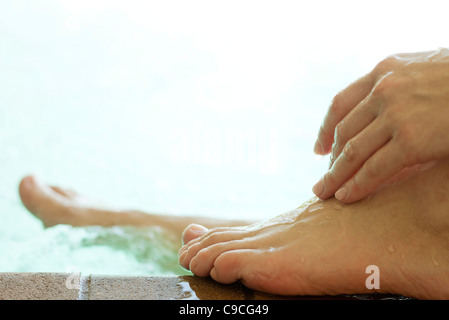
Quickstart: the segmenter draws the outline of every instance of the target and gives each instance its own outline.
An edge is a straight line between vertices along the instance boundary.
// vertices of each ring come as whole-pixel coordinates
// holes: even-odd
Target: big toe
[[[36,199],[35,195],[38,188],[38,183],[36,177],[35,177],[31,175],[24,177],[21,181],[19,185],[19,194],[22,201],[25,206],[31,211],[36,205]]]
[[[40,182],[35,176],[29,175],[22,179],[19,185],[19,192],[22,202],[27,209],[32,213],[42,219],[44,214],[50,210],[56,208],[60,208],[64,200],[64,197],[58,193],[53,191],[50,187]]]
[[[208,229],[203,226],[196,224],[189,224],[183,232],[182,237],[183,243],[186,244],[192,240],[197,238],[205,234],[208,230]]]

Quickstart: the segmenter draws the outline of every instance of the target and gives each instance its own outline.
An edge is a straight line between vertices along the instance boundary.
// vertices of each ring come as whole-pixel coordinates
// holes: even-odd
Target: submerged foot
[[[419,298],[449,298],[449,249],[447,245],[449,238],[447,210],[439,203],[441,210],[421,210],[423,203],[413,201],[419,189],[404,194],[402,186],[395,186],[367,200],[350,205],[342,205],[333,198],[325,201],[315,200],[297,209],[262,223],[246,227],[202,229],[197,226],[187,228],[184,233],[184,245],[179,252],[179,260],[182,266],[198,276],[210,276],[217,281],[224,284],[240,281],[249,288],[275,294],[319,295],[332,294],[390,293]],[[366,287],[366,281],[369,275],[366,268],[372,264],[379,268],[380,288],[375,290]],[[418,185],[426,181],[414,181]]]

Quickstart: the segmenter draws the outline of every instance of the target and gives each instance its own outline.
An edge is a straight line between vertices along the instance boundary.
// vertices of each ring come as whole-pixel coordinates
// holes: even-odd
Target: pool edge
[[[26,272],[22,273],[0,272],[0,300],[289,300],[293,299],[298,300],[358,299],[400,299],[401,297],[379,295],[329,296],[283,296],[267,294],[251,290],[238,283],[227,285],[220,284],[209,278],[203,278],[192,276],[144,276],[98,275],[90,274],[84,275],[64,273],[48,273],[42,272],[34,273]]]

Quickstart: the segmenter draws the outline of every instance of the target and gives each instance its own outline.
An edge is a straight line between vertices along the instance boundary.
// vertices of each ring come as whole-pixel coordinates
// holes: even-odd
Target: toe
[[[225,229],[229,231],[222,231],[222,228],[218,228],[210,231],[202,236],[192,240],[179,251],[180,252],[179,261],[182,267],[188,269],[191,261],[197,254],[201,250],[219,243],[227,243],[234,240],[244,239],[248,236],[248,232],[243,231],[238,229],[236,230],[232,229]]]
[[[189,224],[183,232],[182,237],[183,243],[186,244],[190,242],[190,241],[199,237],[205,234],[208,230],[208,229],[200,225],[196,224]]]
[[[181,252],[179,256],[179,262],[182,267],[189,270],[189,266],[192,259],[193,258],[195,257],[199,250],[201,250],[201,245],[200,243],[196,243],[196,244],[186,247],[186,249]]]
[[[279,280],[276,275],[279,268],[279,262],[276,258],[274,270],[271,262],[270,264],[271,257],[268,251],[261,249],[239,249],[225,252],[218,256],[209,275],[216,281],[225,284],[233,283],[239,281],[247,287],[251,289],[271,293],[281,293],[274,291],[272,287],[275,287]],[[292,281],[288,279],[285,281]]]
[[[24,177],[21,181],[19,185],[19,194],[22,201],[25,206],[28,210],[33,211],[35,206],[34,199],[34,192],[37,186],[37,181],[35,177],[31,175]]]
[[[274,294],[289,295],[294,295],[301,294],[307,283],[302,279],[288,276],[281,261],[286,261],[283,257],[269,250],[263,249],[241,249],[237,250],[227,251],[218,256],[215,261],[212,269],[210,275],[214,280],[220,283],[227,284],[233,283],[239,281],[247,287],[253,290]]]
[[[21,181],[19,185],[19,192],[22,193],[22,191],[25,191],[33,187],[34,184],[35,186],[35,177],[31,175],[27,175],[29,176],[25,176]]]
[[[246,238],[252,234],[251,231],[246,230],[239,227],[230,227],[228,228],[218,228],[212,229],[205,233],[203,235],[192,240],[188,245],[189,246],[199,243],[204,247],[210,246],[218,243],[225,242],[242,239]]]
[[[224,252],[215,259],[213,267],[210,272],[210,276],[216,281],[225,284],[230,284],[242,279],[243,275],[247,273],[247,268],[253,268],[258,264],[253,261],[254,257],[257,253],[257,249],[242,249],[229,251]],[[259,261],[259,263],[263,263],[263,261]]]
[[[34,176],[30,175],[23,178],[19,186],[19,193],[22,200],[25,205],[33,207],[41,203],[45,200],[51,200],[55,201],[63,199],[61,194],[59,192],[55,192],[52,188],[42,183]]]
[[[209,276],[211,271],[214,266],[215,261],[219,256],[225,252],[230,251],[241,249],[252,249],[257,247],[257,241],[243,239],[245,240],[235,240],[227,242],[219,243],[209,246],[199,251],[190,261],[189,268],[191,272],[198,276]]]
[[[19,187],[19,193],[23,204],[32,214],[41,219],[45,227],[50,227],[56,224],[60,223],[59,219],[67,218],[66,206],[67,198],[56,192],[48,186],[42,183],[34,176],[26,176],[21,180]]]

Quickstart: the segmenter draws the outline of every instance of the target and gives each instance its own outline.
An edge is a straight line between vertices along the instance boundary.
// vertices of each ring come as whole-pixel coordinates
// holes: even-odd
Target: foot
[[[29,211],[42,221],[46,228],[60,224],[67,224],[77,226],[87,224],[86,218],[90,210],[86,204],[86,199],[80,195],[70,190],[63,189],[59,187],[46,185],[41,182],[34,176],[27,176],[20,181],[19,192],[22,202]]]
[[[198,276],[209,276],[221,283],[228,284],[239,280],[249,288],[269,293],[289,295],[318,295],[357,294],[378,292],[430,299],[449,298],[449,247],[449,219],[447,215],[449,205],[446,195],[449,190],[446,179],[449,175],[449,165],[445,163],[399,184],[387,187],[368,199],[349,205],[344,205],[333,198],[324,201],[315,199],[292,211],[262,223],[246,227],[205,229],[198,226],[188,227],[184,232],[184,245],[179,252],[179,260],[182,266]],[[376,265],[379,269],[380,288],[375,290],[366,287],[366,281],[370,274],[365,271],[369,265]]]

